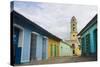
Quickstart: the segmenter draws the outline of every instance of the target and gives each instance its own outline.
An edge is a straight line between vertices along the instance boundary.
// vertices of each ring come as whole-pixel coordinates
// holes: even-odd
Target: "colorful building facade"
[[[27,63],[31,63],[35,61],[35,60],[40,61],[38,60],[43,60],[48,59],[48,55],[50,57],[54,57],[59,56],[59,47],[60,39],[50,33],[42,28],[42,27],[39,26],[33,22],[26,18],[22,15],[19,13],[15,11],[13,11],[12,10],[11,15],[12,31],[13,29],[12,36],[13,34],[12,41],[12,51],[11,49],[13,56],[12,54],[13,59],[12,57],[12,63],[15,64]],[[50,46],[51,45],[53,46]]]
[[[46,31],[44,30],[40,27],[29,20],[17,12],[13,11],[11,15],[12,16],[13,30],[13,45],[14,49],[12,50],[14,50],[13,55],[14,53],[13,57],[14,55],[14,64],[18,64],[22,63],[31,62],[35,60],[40,60],[47,59],[48,57],[47,50],[48,44],[48,40],[47,36],[43,35],[46,34]]]
[[[97,15],[95,15],[95,17],[82,29],[78,35],[79,36],[80,36],[81,41],[80,39],[81,42],[82,47],[81,45],[82,52],[82,55],[85,56],[97,56]]]
[[[68,44],[62,41],[61,40],[59,48],[60,52],[59,51],[60,55],[61,56],[73,56],[73,50],[71,46],[71,45]]]
[[[51,38],[48,38],[48,58],[52,58],[60,56],[59,55],[59,51],[60,41],[62,39],[57,38],[55,39]]]

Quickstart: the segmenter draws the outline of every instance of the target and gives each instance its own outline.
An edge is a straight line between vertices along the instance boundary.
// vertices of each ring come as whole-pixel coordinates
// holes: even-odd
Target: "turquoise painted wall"
[[[85,38],[86,40],[86,35],[89,34],[90,34],[90,51],[91,53],[95,53],[96,51],[94,41],[93,32],[96,28],[97,30],[97,24],[95,24],[85,32],[82,36],[83,39],[84,37],[84,45],[81,46],[83,46],[83,50],[84,48],[86,53],[86,48],[85,50],[86,46],[86,42]]]

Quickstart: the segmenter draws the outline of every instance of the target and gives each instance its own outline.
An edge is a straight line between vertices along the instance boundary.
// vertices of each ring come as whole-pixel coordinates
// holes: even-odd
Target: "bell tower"
[[[77,40],[77,21],[74,15],[71,20],[71,32],[70,39],[73,40]]]

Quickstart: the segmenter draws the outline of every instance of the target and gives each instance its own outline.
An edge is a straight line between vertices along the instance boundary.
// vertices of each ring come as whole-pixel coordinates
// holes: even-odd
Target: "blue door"
[[[36,36],[33,32],[31,35],[31,41],[30,54],[30,60],[32,63],[35,59],[36,61],[36,43],[37,39],[36,41],[37,37],[37,34]]]
[[[43,38],[42,45],[42,59],[46,59],[46,38]]]
[[[15,58],[14,63],[16,64],[20,64],[21,56],[21,47],[18,47],[19,34],[20,31],[21,30],[15,27],[14,29],[13,36],[13,40],[14,52],[14,60]]]
[[[97,55],[97,29],[96,29],[93,31],[94,35],[93,33],[94,39],[94,49],[95,47],[94,51],[95,49],[94,55],[98,56]]]

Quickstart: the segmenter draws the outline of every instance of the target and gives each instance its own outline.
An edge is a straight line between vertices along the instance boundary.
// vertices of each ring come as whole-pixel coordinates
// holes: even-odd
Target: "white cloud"
[[[97,7],[95,6],[91,6],[79,5],[63,4],[48,3],[34,2],[15,2],[14,9],[22,14],[26,17],[33,21],[37,24],[44,28],[55,35],[63,39],[69,39],[70,37],[70,21],[72,16],[75,16],[78,22],[77,21],[78,27],[78,32],[92,19],[97,12]]]

